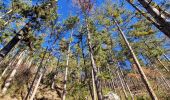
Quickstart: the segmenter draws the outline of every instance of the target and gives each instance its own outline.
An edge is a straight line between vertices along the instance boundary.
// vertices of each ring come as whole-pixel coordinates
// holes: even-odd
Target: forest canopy
[[[0,99],[15,100],[168,100],[170,97],[170,4],[169,0],[1,0],[0,3],[0,86]]]

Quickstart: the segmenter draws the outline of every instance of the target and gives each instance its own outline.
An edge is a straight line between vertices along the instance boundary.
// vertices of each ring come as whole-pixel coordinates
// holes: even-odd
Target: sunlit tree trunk
[[[45,72],[45,69],[44,69],[40,70],[40,72],[39,77],[33,91],[31,96],[29,100],[33,100],[37,91],[40,84],[42,78]]]
[[[31,93],[35,82],[38,76],[40,71],[43,64],[43,62],[47,53],[47,51],[48,47],[47,47],[44,53],[39,65],[36,73],[32,82],[31,83],[30,88],[29,86],[28,93],[26,95],[24,100],[28,100],[29,97]],[[40,74],[39,79],[41,79],[41,75]]]
[[[10,59],[13,60],[9,62],[9,63],[2,73],[0,77],[0,81],[2,77],[3,78],[5,74],[6,74],[8,69],[13,65],[14,65],[15,62],[19,59],[20,59],[20,58],[22,55],[22,53],[21,53],[18,55],[19,52],[17,52],[13,58],[14,59]]]
[[[66,90],[67,82],[68,72],[69,60],[70,52],[71,42],[73,31],[73,29],[70,35],[70,39],[67,53],[66,64],[65,72],[64,81],[64,85],[63,89],[62,100],[65,100],[66,98]]]
[[[163,67],[168,73],[169,71],[169,70],[162,62],[158,57],[157,59],[158,61]]]
[[[134,100],[134,98],[129,86],[126,81],[122,70],[120,69],[122,68],[119,68],[123,81],[127,88],[132,99],[133,100]]]
[[[161,14],[159,15],[158,15],[154,16],[153,15],[152,13],[153,18],[155,19],[154,20],[147,15],[147,14],[142,11],[136,6],[134,5],[136,4],[132,4],[134,3],[130,0],[125,0],[130,4],[141,14],[149,21],[156,27],[166,35],[169,37],[170,37],[170,29],[168,28],[170,25],[170,23],[164,19],[162,18],[161,17],[163,16],[160,16],[161,15],[163,15],[159,12],[157,13]],[[148,11],[148,8],[147,7],[150,7],[150,10],[151,9],[155,9],[156,11],[156,8],[151,7],[151,5],[150,6],[147,2],[148,6],[146,7],[147,6],[145,6],[147,9]],[[146,3],[146,0],[139,0],[137,1],[144,2],[145,2],[144,6]],[[155,16],[158,16],[160,17],[157,17]]]
[[[166,87],[166,91],[167,89],[168,91],[167,86],[170,90],[170,86],[163,74],[162,74],[160,70],[159,72],[159,70],[155,64],[152,63],[154,62],[152,62],[150,57],[147,55],[146,56],[148,59],[149,57],[149,62],[151,65],[152,66],[153,66],[155,70],[159,73],[161,78],[166,85],[165,89]]]
[[[7,15],[8,14],[12,12],[14,10],[10,9],[7,13],[6,11],[6,14],[0,16],[0,20],[1,19]]]
[[[125,35],[121,29],[119,25],[115,19],[113,19],[117,27],[125,42],[130,51],[130,52],[132,55],[133,59],[136,64],[137,68],[142,80],[145,85],[148,92],[150,96],[153,100],[158,100],[156,95],[153,90],[145,74],[143,71],[143,70],[134,52],[127,39]]]
[[[81,40],[81,45],[82,47],[81,47],[81,51],[82,51],[83,63],[84,64],[84,67],[86,64],[85,56],[83,50],[85,50],[83,49],[84,47],[83,47],[83,35],[81,35],[80,40]],[[92,100],[94,100],[94,94],[93,94],[93,91],[91,86],[91,81],[90,80],[87,80],[88,83],[89,90]],[[87,67],[85,67],[85,76],[86,78],[89,78],[89,75],[88,75],[88,70],[87,70]],[[92,73],[91,73],[92,74]],[[91,76],[92,76],[92,75]]]
[[[93,70],[94,78],[96,89],[98,100],[102,100],[102,96],[101,89],[100,80],[99,80],[97,75],[98,71],[97,73],[97,68],[96,64],[94,60],[93,51],[92,47],[91,40],[90,32],[88,23],[87,18],[85,18],[86,22],[87,32],[87,43],[89,47],[89,50],[91,61],[92,66]]]
[[[95,82],[94,78],[94,74],[93,69],[91,73],[93,74],[91,74],[92,76],[92,80],[93,88],[93,92],[94,98],[92,99],[97,100],[96,93]]]
[[[118,71],[116,71],[121,84],[123,92],[125,96],[125,99],[128,99],[128,96],[125,89],[125,86],[124,86],[122,78],[121,79],[120,75]]]
[[[51,89],[54,89],[56,77],[57,77],[57,67],[54,73],[54,76],[52,80]],[[57,66],[58,68],[60,61],[60,57],[58,59]]]
[[[18,61],[11,73],[7,79],[4,84],[4,87],[2,89],[2,94],[5,94],[7,90],[10,85],[12,80],[14,77],[17,71],[17,70],[21,64],[23,60],[24,56],[23,57],[24,53],[23,51],[21,54],[22,56]]]
[[[30,26],[30,23],[27,23],[17,34],[13,37],[11,41],[0,50],[0,63],[3,59],[11,50],[22,38],[23,34],[27,34],[29,30]]]
[[[128,2],[139,12],[148,20],[152,22],[152,24],[156,27],[166,35],[170,38],[170,24],[167,20],[168,17],[170,17],[170,14],[164,11],[165,10],[160,11],[156,8],[152,6],[150,1],[151,1],[153,0],[147,1],[149,0],[138,0],[140,3],[147,11],[152,17],[153,18],[151,18],[143,12],[138,8],[137,9],[137,5],[136,7],[131,0],[125,0]]]

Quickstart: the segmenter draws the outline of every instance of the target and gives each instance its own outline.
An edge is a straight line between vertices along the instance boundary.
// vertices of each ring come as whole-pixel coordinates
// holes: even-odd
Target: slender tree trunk
[[[170,61],[169,57],[165,54],[162,55],[166,58],[169,63],[170,63]]]
[[[0,19],[1,19],[5,16],[13,11],[11,8],[8,12],[5,12],[7,13],[1,16],[0,15]]]
[[[153,65],[159,74],[160,74],[161,78],[169,89],[170,89],[170,85],[169,84],[163,75],[158,69],[155,65]],[[168,89],[167,88],[167,90],[168,90]]]
[[[120,69],[122,68],[119,68],[123,81],[127,88],[132,99],[133,100],[134,100],[133,94],[132,93],[129,87],[129,86],[126,81],[122,70]]]
[[[34,89],[31,96],[29,100],[33,100],[37,91],[42,78],[44,74],[45,70],[43,71],[41,71],[38,79]]]
[[[19,59],[20,59],[20,58],[22,55],[22,53],[19,54],[19,56],[17,56],[19,52],[17,52],[13,58],[15,60],[10,59],[13,61],[9,62],[9,66],[8,64],[7,66],[3,72],[0,77],[0,81],[1,79],[2,78],[3,78],[5,74],[6,74],[8,69]],[[16,58],[15,59],[15,57],[16,57]]]
[[[11,50],[22,38],[23,34],[27,34],[29,30],[30,26],[30,23],[28,23],[17,33],[7,45],[0,50],[0,63],[4,58]]]
[[[126,92],[125,87],[123,83],[122,78],[120,76],[119,72],[117,70],[117,74],[121,84],[123,92],[125,96],[125,99],[127,100],[128,98],[128,96]]]
[[[161,60],[157,57],[158,62],[163,66],[163,69],[164,67],[166,71],[169,72],[169,69],[163,64]],[[145,42],[144,42],[146,46],[150,49],[149,45]],[[149,53],[151,54],[150,51]]]
[[[136,63],[136,65],[140,75],[141,75],[141,78],[143,81],[150,96],[153,100],[158,100],[156,95],[153,90],[145,74],[143,71],[143,70],[134,52],[127,39],[120,27],[116,20],[113,19],[119,31],[123,38],[126,43],[127,47],[129,48],[130,52],[131,53],[135,63]]]
[[[63,91],[62,100],[65,100],[66,96],[66,90],[67,82],[67,78],[68,74],[67,76],[68,72],[69,60],[70,52],[71,42],[73,31],[73,29],[70,35],[70,39],[71,38],[69,42],[68,50],[67,53],[66,66],[65,70],[64,83]]]
[[[57,68],[56,68],[53,79],[52,80],[51,89],[54,89],[55,83],[55,82],[57,75],[58,71],[57,73]],[[59,66],[60,58],[61,57],[58,58],[57,67]]]
[[[158,61],[163,67],[168,73],[169,71],[169,70],[162,62],[158,57],[157,59]]]
[[[83,44],[83,39],[82,41],[83,37],[82,34],[80,40],[81,38],[81,45],[82,47],[81,48],[83,60],[84,67],[86,65],[85,54],[84,56],[83,49],[84,51],[83,47],[84,49]],[[92,100],[94,100],[94,96],[93,91],[92,89],[90,80],[87,80],[88,84],[89,90]],[[89,78],[88,72],[86,66],[85,68],[85,74],[86,78]],[[92,76],[92,75],[91,74],[91,76]]]
[[[49,47],[47,47],[44,53],[40,63],[38,67],[37,71],[31,84],[29,90],[28,88],[28,93],[26,95],[24,100],[28,100],[30,94],[33,88],[35,82],[41,69],[42,65],[46,55],[48,48]]]
[[[161,17],[163,16],[160,16],[161,14],[156,8],[154,8],[150,5],[148,4],[150,3],[145,0],[137,0],[146,8],[148,8],[145,10],[149,11],[147,10],[151,11],[148,9],[157,10],[156,13],[158,11],[158,14],[154,15],[156,14],[150,14],[153,16],[154,20],[151,18],[146,14],[142,11],[136,6],[130,1],[132,0],[125,0],[130,4],[140,13],[149,21],[156,27],[166,35],[170,38],[170,30],[169,26],[170,28],[170,23]],[[150,11],[149,13],[151,13]],[[160,17],[157,17],[158,16]]]
[[[93,70],[94,77],[95,83],[97,94],[98,100],[102,100],[102,98],[101,87],[100,82],[97,75],[98,71],[97,73],[97,68],[96,64],[94,60],[93,51],[91,43],[91,39],[89,27],[88,23],[87,18],[85,18],[86,22],[87,32],[87,42],[89,43],[87,43],[89,47],[90,59],[91,57],[91,62]]]
[[[92,74],[92,79],[93,89],[93,93],[94,97],[93,100],[97,100],[96,93],[95,83],[93,69],[91,73],[92,73],[91,76]]]
[[[155,69],[160,75],[161,79],[163,80],[166,85],[166,88],[167,86],[170,90],[170,86],[163,74],[162,74],[160,70],[159,72],[159,70],[155,64],[153,64],[153,61],[152,63],[151,58],[147,55],[145,56],[148,56],[146,57],[150,59],[149,62]],[[166,90],[168,90],[167,87]]]
[[[11,83],[11,82],[15,75],[17,71],[17,70],[21,64],[23,60],[23,54],[25,52],[22,52],[21,56],[22,54],[22,56],[18,61],[16,65],[12,71],[10,75],[7,79],[4,84],[4,87],[2,89],[2,94],[5,94],[7,90]]]

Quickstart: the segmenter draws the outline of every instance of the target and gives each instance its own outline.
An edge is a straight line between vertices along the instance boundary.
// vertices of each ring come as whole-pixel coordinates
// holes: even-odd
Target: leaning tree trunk
[[[130,88],[125,79],[123,72],[121,68],[119,68],[123,81],[127,88],[132,99],[133,100],[134,100],[134,97],[130,89]]]
[[[98,73],[96,64],[94,60],[93,51],[92,47],[91,40],[90,32],[88,23],[87,18],[85,18],[86,22],[87,34],[87,43],[89,47],[89,50],[91,61],[92,66],[93,70],[94,78],[96,89],[98,100],[102,100],[101,86],[100,83],[99,79],[97,75],[97,73]]]
[[[13,60],[9,62],[9,63],[2,73],[0,77],[0,81],[2,77],[3,78],[5,74],[6,74],[8,69],[13,65],[14,65],[14,62],[15,64],[17,60],[20,59],[21,55],[22,57],[22,53],[21,52],[18,57],[18,53],[20,52],[17,52],[13,58],[14,59],[10,59]],[[15,57],[16,57],[16,58],[15,59]]]
[[[134,52],[127,39],[125,35],[121,29],[119,25],[115,19],[112,20],[115,22],[115,23],[118,29],[124,40],[126,44],[129,49],[134,61],[136,64],[137,68],[142,80],[145,85],[148,92],[150,96],[153,100],[158,100],[156,95],[153,90],[145,74],[143,71],[143,70]]]
[[[73,29],[70,35],[70,39],[71,38],[69,42],[68,50],[67,53],[66,66],[65,70],[64,83],[63,91],[62,100],[65,100],[66,96],[66,89],[67,83],[66,85],[67,81],[68,69],[69,64],[69,60],[70,52],[71,42],[73,31]]]
[[[1,16],[0,15],[0,19],[1,19],[7,15],[8,14],[12,12],[14,10],[11,9],[7,12],[5,12],[7,13]]]
[[[40,74],[34,89],[31,96],[29,100],[33,100],[37,91],[42,78],[45,72],[45,67],[44,69],[40,68],[43,70],[40,70]]]
[[[147,55],[146,56],[148,59],[149,57],[149,62],[151,65],[152,66],[153,66],[158,73],[159,73],[161,78],[166,85],[165,89],[166,87],[166,91],[167,89],[168,91],[167,86],[170,90],[170,86],[163,74],[162,74],[160,70],[159,72],[159,70],[155,64],[152,63],[154,62],[152,62],[150,57]]]
[[[167,17],[164,12],[165,11],[160,11],[156,8],[151,5],[151,4],[152,3],[147,0],[138,0],[140,3],[147,11],[154,19],[155,21],[156,19],[156,22],[160,25],[162,29],[164,34],[168,36],[170,39],[170,22],[167,21]]]
[[[80,38],[81,42],[81,46],[83,46],[81,48],[83,60],[84,67],[86,64],[85,56],[83,50],[84,50],[83,47],[84,49],[83,44],[83,36],[82,34]],[[88,83],[89,90],[92,100],[96,100],[94,98],[93,90],[92,89],[90,80],[87,80],[87,85]],[[87,67],[85,67],[85,76],[86,78],[84,79],[89,78],[88,71],[87,72]]]
[[[93,69],[91,73],[92,77],[92,82],[93,86],[92,84],[93,88],[93,97],[94,95],[93,100],[97,100],[96,93],[95,82],[94,78],[94,74]]]
[[[12,71],[10,75],[5,82],[3,87],[2,90],[2,94],[5,94],[9,86],[10,86],[11,82],[15,75],[17,71],[17,70],[21,64],[23,60],[23,56],[24,58],[23,54],[24,52],[21,53],[22,56],[18,61],[16,65]]]
[[[158,61],[163,67],[168,73],[169,71],[169,70],[158,57],[157,59]]]
[[[47,53],[48,47],[47,47],[44,53],[40,63],[38,67],[37,71],[31,84],[29,90],[28,88],[28,93],[26,95],[24,100],[28,100],[29,96],[32,91],[34,84],[38,76],[42,66],[44,60]],[[40,76],[39,78],[41,78]]]
[[[127,100],[128,98],[128,96],[125,89],[125,86],[124,86],[122,78],[120,76],[119,72],[117,70],[117,74],[121,84],[123,92],[125,96],[125,99]]]
[[[169,70],[162,62],[157,56],[156,58],[158,61],[167,72],[169,72]],[[147,43],[145,42],[144,42],[147,48],[150,49],[151,49]],[[151,54],[150,50],[149,53]]]
[[[156,27],[166,35],[170,38],[170,30],[169,26],[170,28],[170,23],[164,19],[165,15],[164,17],[162,13],[161,15],[162,12],[158,11],[157,9],[152,7],[148,1],[144,0],[138,0],[142,5],[149,13],[150,14],[153,16],[153,19],[151,18],[137,7],[137,6],[134,5],[131,0],[125,0],[130,4],[140,13],[149,21]]]
[[[0,63],[3,59],[11,50],[23,37],[21,36],[26,35],[27,35],[28,32],[30,27],[30,23],[28,23],[17,33],[7,45],[0,50]]]
[[[60,62],[60,58],[59,56],[58,60],[55,72],[54,71],[54,75],[52,79],[51,89],[56,89],[54,88],[55,86],[55,82],[57,75],[58,72],[57,71],[58,68],[57,67],[59,66]]]

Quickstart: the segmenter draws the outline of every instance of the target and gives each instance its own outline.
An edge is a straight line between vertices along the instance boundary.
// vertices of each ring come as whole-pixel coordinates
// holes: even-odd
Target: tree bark
[[[18,61],[16,65],[12,71],[10,75],[5,82],[3,87],[2,90],[2,94],[6,94],[6,92],[11,83],[11,82],[15,75],[17,71],[17,70],[21,64],[23,60],[23,54],[24,52],[21,53],[22,56]]]
[[[169,70],[162,62],[158,57],[157,59],[158,61],[163,67],[168,73],[169,71]]]
[[[120,76],[119,72],[117,70],[117,74],[121,84],[123,92],[125,96],[125,99],[127,100],[128,98],[128,96],[126,92],[125,87],[123,83],[122,78]]]
[[[169,23],[166,19],[168,17],[161,11],[160,11],[156,8],[150,5],[150,2],[147,0],[138,0],[139,2],[147,11],[156,21],[160,26],[162,29],[165,35],[167,35],[170,39],[170,27],[169,29],[170,25],[170,21]]]
[[[97,100],[96,93],[95,82],[94,78],[94,74],[93,69],[91,73],[93,74],[91,74],[92,76],[92,82],[93,86],[92,84],[93,88],[93,96],[94,94],[93,100]]]
[[[126,86],[128,90],[132,100],[134,100],[134,97],[129,87],[129,86],[126,81],[122,70],[123,69],[119,68],[123,81]]]
[[[34,89],[31,96],[29,100],[33,100],[37,91],[42,78],[44,74],[44,73],[45,72],[41,71],[38,79]]]
[[[98,71],[97,73],[97,68],[96,64],[94,60],[93,51],[92,47],[91,40],[90,32],[88,23],[87,18],[85,18],[87,30],[87,43],[89,47],[89,50],[91,61],[92,66],[93,70],[94,77],[96,89],[98,100],[102,100],[102,96],[101,89],[100,81],[97,75]]]
[[[29,90],[28,88],[28,93],[26,95],[24,100],[28,100],[30,94],[33,88],[35,82],[38,76],[42,66],[44,60],[48,49],[48,47],[47,47],[44,53],[40,63],[38,67],[37,71],[31,84]],[[40,77],[39,76],[39,78],[40,78]]]
[[[17,60],[20,59],[22,53],[20,53],[20,55],[18,56],[19,51],[15,54],[15,56],[11,59],[12,61],[11,62],[10,61],[6,68],[4,70],[2,73],[0,77],[0,80],[1,80],[1,78],[3,78],[7,71]],[[13,59],[13,60],[12,60]]]
[[[22,38],[23,35],[27,35],[28,32],[30,27],[30,23],[29,22],[17,33],[7,45],[0,50],[0,63],[4,58],[11,50]]]
[[[153,100],[158,100],[156,95],[153,90],[145,74],[143,71],[143,70],[134,52],[127,39],[125,35],[121,29],[119,25],[115,19],[112,20],[115,22],[115,23],[118,29],[126,44],[129,49],[134,61],[135,62],[140,75],[142,80],[145,85],[148,92],[150,96]]]
[[[159,11],[155,8],[151,6],[149,2],[146,0],[138,0],[142,5],[148,12],[153,18],[153,19],[148,16],[144,13],[137,7],[129,0],[125,0],[130,4],[140,13],[149,21],[156,27],[166,35],[170,38],[170,27],[169,29],[170,25],[170,22],[166,21],[165,16]]]
[[[66,90],[67,82],[68,70],[69,62],[70,50],[71,46],[71,42],[73,31],[73,29],[70,35],[70,39],[67,53],[66,66],[65,70],[64,83],[63,91],[62,100],[65,100],[66,96]]]
[[[13,11],[11,8],[8,12],[5,12],[7,13],[1,16],[0,15],[0,19],[1,19],[5,16]]]

